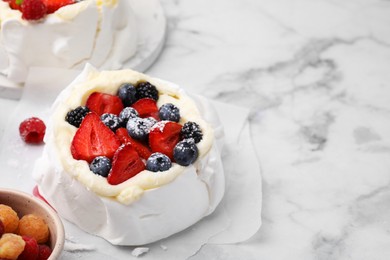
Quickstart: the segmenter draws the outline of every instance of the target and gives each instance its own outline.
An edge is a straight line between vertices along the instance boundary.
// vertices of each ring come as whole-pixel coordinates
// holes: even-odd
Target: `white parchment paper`
[[[260,168],[252,145],[247,118],[249,110],[223,103],[213,102],[225,128],[226,142],[223,158],[226,180],[226,192],[223,200],[214,213],[186,230],[168,238],[149,245],[144,245],[143,253],[138,256],[144,259],[186,259],[196,254],[206,243],[223,244],[229,244],[242,242],[248,239],[258,231],[261,225],[261,209],[262,197]],[[36,116],[46,121],[50,114],[51,105],[60,91],[66,86],[78,75],[79,71],[42,68],[33,68],[27,80],[22,97],[6,128],[0,144],[0,187],[14,188],[30,193],[35,185],[31,173],[35,160],[39,157],[42,151],[43,145],[27,145],[20,139],[18,129],[20,122],[29,116]],[[66,233],[66,242],[62,259],[130,259],[135,258],[140,249],[132,247],[116,246],[111,245],[103,239],[86,233],[67,221],[63,220]]]

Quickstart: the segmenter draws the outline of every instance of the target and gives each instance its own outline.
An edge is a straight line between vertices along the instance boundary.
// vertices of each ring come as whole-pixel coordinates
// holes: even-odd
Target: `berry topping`
[[[187,139],[191,138],[194,139],[195,143],[197,143],[201,141],[203,137],[203,135],[202,131],[200,127],[197,123],[189,121],[184,124],[181,131],[181,138],[183,139]]]
[[[0,239],[1,237],[5,232],[5,228],[3,223],[0,219]]]
[[[89,166],[90,170],[94,173],[101,176],[106,177],[108,176],[109,172],[111,169],[111,163],[110,159],[104,156],[99,156],[95,158],[94,159]]]
[[[121,142],[123,144],[130,143],[137,152],[141,158],[142,157],[144,159],[148,159],[152,153],[149,147],[145,145],[141,142],[134,139],[130,137],[126,128],[118,128],[120,129],[116,130],[116,135]]]
[[[23,252],[25,246],[25,242],[22,238],[21,236],[15,234],[9,233],[5,233],[0,239],[0,259],[17,259],[19,255]]]
[[[19,218],[16,212],[10,207],[6,205],[2,204],[0,204],[0,220],[3,224],[5,233],[11,233],[15,232],[19,224]]]
[[[134,148],[129,144],[124,144],[117,150],[114,156],[112,164],[112,168],[107,178],[108,183],[114,185],[120,184],[125,181],[134,176],[145,169],[145,166],[140,157]]]
[[[153,153],[147,160],[146,165],[146,169],[150,171],[156,172],[161,171],[165,171],[170,169],[172,164],[170,158],[164,154],[156,152],[157,153]]]
[[[143,118],[148,117],[152,117],[156,119],[157,120],[159,120],[158,113],[158,108],[155,100],[150,98],[143,98],[134,103],[132,106],[135,110],[137,110],[139,117]]]
[[[159,116],[161,120],[166,120],[175,122],[179,122],[180,118],[180,109],[171,103],[166,103],[161,106],[159,110]]]
[[[105,113],[109,113],[117,115],[123,110],[123,105],[121,99],[117,96],[98,92],[94,92],[89,96],[87,100],[86,105],[90,110],[96,113],[100,116]]]
[[[193,139],[187,139],[180,141],[174,148],[173,155],[175,162],[183,166],[187,166],[191,164],[197,159],[198,155],[198,149]]]
[[[155,86],[148,82],[140,82],[142,83],[138,83],[136,89],[136,95],[137,99],[148,98],[154,99],[156,102],[158,99],[158,91]]]
[[[40,217],[36,215],[32,214],[28,214],[26,215],[25,215],[20,219],[19,224],[18,230],[20,235],[23,236],[28,236],[35,239],[38,243],[45,243],[48,241],[49,237],[49,230],[48,226],[44,220]]]
[[[128,133],[132,138],[139,140],[147,140],[151,128],[156,122],[154,121],[146,118],[141,118],[137,117],[137,118],[130,118],[126,126]]]
[[[51,248],[48,246],[44,244],[40,245],[39,246],[39,252],[37,260],[47,260],[50,256],[52,252]]]
[[[120,112],[119,117],[119,118],[122,122],[122,125],[126,126],[127,123],[130,118],[134,118],[139,116],[138,112],[133,108],[131,107],[126,107]]]
[[[16,0],[12,0],[8,1],[8,2],[11,9],[22,11],[21,10],[21,5],[22,1]]]
[[[22,18],[28,20],[38,20],[42,18],[46,15],[47,11],[47,7],[46,6],[42,0],[24,0],[22,4],[21,3]]]
[[[127,107],[131,105],[137,100],[136,95],[136,89],[132,84],[128,83],[123,83],[119,88],[118,92],[118,96],[122,101],[124,105],[125,106]]]
[[[168,156],[172,161],[173,157],[173,149],[180,139],[180,131],[182,127],[180,124],[174,122],[168,121],[160,121],[154,125],[150,131],[149,136],[149,144],[153,152],[159,152],[164,154]]]
[[[36,117],[32,117],[23,121],[19,126],[19,132],[22,139],[27,143],[32,143],[37,144],[43,142],[44,134],[45,136],[46,127],[43,121],[40,119]]]
[[[120,126],[121,128],[122,122],[118,116],[114,114],[106,113],[100,116],[101,121],[108,127],[113,131],[115,132]]]
[[[85,106],[79,106],[73,110],[69,111],[66,116],[65,119],[68,123],[78,128],[80,125],[85,116],[90,112],[89,108]]]
[[[67,5],[72,4],[76,1],[72,0],[43,0],[47,8],[47,12],[48,14],[53,13],[60,8]]]
[[[71,148],[71,152],[74,159],[79,160],[86,160],[89,164],[96,156],[105,156],[111,159],[120,145],[120,141],[116,137],[114,133],[102,122],[97,114],[93,113],[89,113],[83,120],[72,141]]]
[[[25,246],[23,252],[19,255],[18,260],[36,260],[39,254],[39,247],[37,242],[35,239],[28,236],[22,236],[22,238],[25,242]]]

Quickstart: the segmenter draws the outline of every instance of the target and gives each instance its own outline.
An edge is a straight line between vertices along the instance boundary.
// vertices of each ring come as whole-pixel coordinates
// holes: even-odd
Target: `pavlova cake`
[[[123,63],[135,54],[137,46],[137,29],[136,20],[129,0],[4,0],[0,0],[0,75],[16,83],[23,83],[26,79],[27,74],[30,67],[53,67],[69,69],[74,68],[81,68],[88,62],[99,68],[118,69],[122,67]]]
[[[116,245],[140,245],[150,243],[169,236],[185,229],[213,212],[223,197],[224,191],[224,175],[220,155],[223,139],[223,129],[213,108],[208,102],[197,96],[189,97],[184,90],[173,84],[130,70],[104,71],[100,72],[88,65],[82,73],[59,95],[52,108],[52,114],[46,133],[43,155],[36,163],[33,175],[38,184],[39,193],[56,209],[61,216],[75,224],[85,231],[99,236]]]

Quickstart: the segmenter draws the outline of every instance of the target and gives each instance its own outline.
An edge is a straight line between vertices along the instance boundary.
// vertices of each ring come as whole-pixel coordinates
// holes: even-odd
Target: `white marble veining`
[[[216,100],[249,108],[251,112],[249,120],[251,134],[263,180],[263,193],[262,226],[259,232],[246,242],[234,245],[206,245],[190,259],[244,259],[337,260],[346,259],[363,260],[367,259],[390,260],[390,0],[213,0],[162,0],[168,21],[168,35],[163,53],[147,73],[177,83],[192,92],[200,93]],[[0,105],[7,106],[0,100]]]

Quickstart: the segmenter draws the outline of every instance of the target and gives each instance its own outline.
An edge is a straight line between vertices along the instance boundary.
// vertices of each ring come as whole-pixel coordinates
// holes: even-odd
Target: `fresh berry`
[[[166,120],[175,122],[179,122],[180,118],[180,109],[171,103],[165,103],[167,104],[163,104],[159,109],[159,118],[162,120]]]
[[[118,116],[114,114],[106,113],[100,116],[101,121],[108,127],[113,131],[115,132],[120,126],[121,128],[122,122]]]
[[[187,139],[191,138],[194,139],[195,143],[197,143],[201,141],[203,137],[203,135],[202,131],[200,127],[197,123],[190,121],[184,124],[182,129],[181,131],[181,135],[182,139]]]
[[[191,164],[197,159],[198,155],[198,149],[193,139],[187,139],[180,141],[174,148],[173,155],[175,162],[183,166],[187,166]]]
[[[122,122],[122,125],[125,126],[130,118],[134,118],[139,116],[138,112],[133,108],[131,107],[126,107],[120,112],[119,117],[119,118]]]
[[[52,252],[52,249],[48,246],[44,244],[40,245],[39,246],[39,252],[37,260],[47,260],[50,256]]]
[[[123,105],[121,99],[117,96],[98,92],[94,92],[89,96],[87,100],[86,105],[90,110],[96,113],[100,116],[105,113],[109,113],[117,115],[123,110]]]
[[[19,255],[18,260],[36,260],[39,254],[39,247],[37,242],[35,239],[28,236],[22,236],[22,238],[25,242],[25,246],[23,252]]]
[[[140,156],[144,159],[148,159],[152,153],[149,147],[145,145],[141,142],[130,137],[126,128],[120,128],[116,130],[116,135],[121,142],[123,144],[130,143]]]
[[[19,222],[18,233],[22,236],[28,236],[35,239],[37,243],[45,243],[48,241],[49,237],[49,230],[48,226],[44,220],[43,218],[34,214],[27,214],[22,217]]]
[[[15,232],[19,224],[19,218],[16,212],[10,207],[8,205],[0,204],[0,219],[2,222],[4,226],[4,232],[7,233],[11,233]]]
[[[40,119],[36,117],[32,117],[23,121],[19,126],[19,132],[21,137],[26,143],[30,143],[37,144],[43,142],[44,134],[45,136],[46,127],[43,121]]]
[[[8,1],[10,8],[16,10],[22,11],[21,5],[22,1],[16,0],[12,0]]]
[[[104,156],[99,156],[95,158],[94,159],[89,166],[90,170],[94,173],[101,176],[106,177],[107,177],[111,168],[111,163],[110,159]]]
[[[118,92],[118,96],[122,101],[124,105],[125,106],[127,107],[131,105],[137,100],[136,95],[136,89],[132,84],[128,83],[123,83],[119,88]]]
[[[23,251],[26,243],[25,242],[22,238],[21,236],[15,234],[9,233],[5,233],[0,239],[0,259],[17,259],[17,258]]]
[[[116,137],[114,133],[102,122],[97,114],[93,113],[89,113],[84,119],[81,124],[74,137],[71,144],[71,152],[74,159],[79,160],[85,160],[90,164],[94,158],[98,156],[105,156],[111,159],[120,145],[120,141]]]
[[[133,118],[129,119],[128,124],[127,122],[126,128],[130,136],[135,139],[140,140],[147,140],[150,130],[155,123],[155,122],[149,119],[145,118],[141,118],[137,117],[138,118]]]
[[[42,0],[24,0],[22,4],[21,3],[22,18],[28,20],[38,20],[42,18],[46,15],[47,11],[47,7],[46,6]]]
[[[149,144],[153,152],[159,152],[164,154],[168,156],[172,161],[173,157],[173,149],[180,139],[180,131],[182,127],[180,124],[174,122],[168,121],[160,121],[154,125],[150,131],[149,136]]]
[[[132,106],[138,113],[140,118],[152,117],[156,119],[157,120],[159,120],[158,114],[158,108],[155,100],[150,98],[143,98],[134,103]]]
[[[142,83],[138,83],[136,87],[136,95],[137,99],[148,98],[154,99],[156,102],[158,99],[158,91],[155,86],[148,82],[140,82]]]
[[[134,176],[145,169],[145,166],[140,157],[134,148],[129,144],[124,144],[117,150],[114,156],[111,170],[107,178],[108,183],[112,185],[116,185],[121,183],[125,181]]]
[[[67,5],[72,4],[76,1],[70,0],[43,0],[45,4],[47,7],[47,13],[49,14],[53,13],[60,8]]]
[[[85,117],[90,111],[88,107],[84,106],[79,106],[73,110],[69,111],[66,116],[65,119],[68,123],[78,128]]]
[[[3,223],[1,219],[0,222],[0,239],[1,237],[5,232],[5,228]]]
[[[156,172],[161,171],[165,171],[170,169],[172,165],[170,158],[164,154],[156,152],[157,153],[154,153],[147,159],[146,164],[146,169],[150,171]]]

